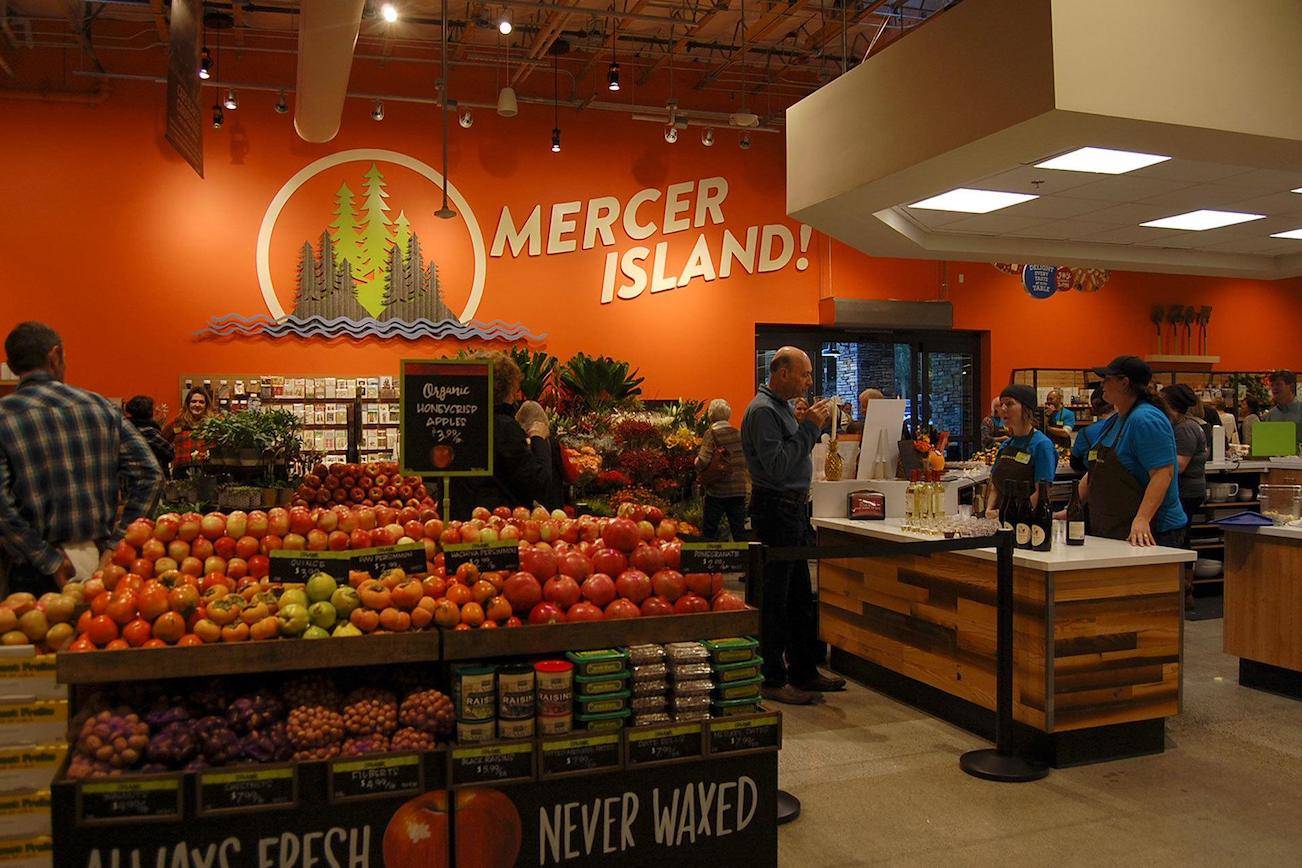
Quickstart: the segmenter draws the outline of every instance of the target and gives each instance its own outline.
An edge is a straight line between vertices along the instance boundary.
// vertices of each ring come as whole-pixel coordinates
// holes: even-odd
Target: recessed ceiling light
[[[907,206],[911,208],[981,214],[987,213],[1038,198],[1036,195],[965,188],[958,188],[917,202]]]
[[[1292,190],[1292,192],[1302,194],[1302,188],[1297,188]]]
[[[1265,218],[1266,215],[1205,209],[1201,209],[1148,222],[1140,223],[1143,227],[1174,229],[1194,231],[1203,231]]]
[[[1167,156],[1093,147],[1084,147],[1037,164],[1037,168],[1117,175],[1126,173],[1171,159]]]
[[[1270,237],[1288,239],[1297,239],[1302,240],[1302,228],[1272,234]]]

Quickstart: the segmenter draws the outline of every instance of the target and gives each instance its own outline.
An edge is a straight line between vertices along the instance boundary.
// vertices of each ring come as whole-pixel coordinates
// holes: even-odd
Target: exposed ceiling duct
[[[303,0],[299,13],[298,58],[294,124],[298,135],[307,142],[322,143],[332,140],[338,132],[348,87],[352,61],[366,0]]]

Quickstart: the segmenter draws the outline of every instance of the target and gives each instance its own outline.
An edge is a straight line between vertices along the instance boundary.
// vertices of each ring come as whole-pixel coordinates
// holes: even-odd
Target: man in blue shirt
[[[809,520],[808,492],[812,476],[811,451],[832,414],[829,400],[814,403],[798,421],[789,402],[809,392],[812,385],[812,367],[807,354],[793,347],[782,347],[770,363],[770,378],[746,409],[741,428],[742,447],[753,487],[749,510],[754,531],[765,546],[800,546],[813,535]],[[770,563],[765,570],[761,592],[761,654],[763,658],[763,695],[769,700],[791,704],[812,704],[818,692],[844,689],[845,679],[823,676],[816,667],[822,652],[817,633],[817,612],[807,561]]]
[[[1096,387],[1091,396],[1091,409],[1094,419],[1092,423],[1077,433],[1072,445],[1070,461],[1072,468],[1081,474],[1087,472],[1090,452],[1093,448],[1105,423],[1115,412],[1114,408],[1104,399],[1102,387]]]
[[[1056,444],[1069,447],[1072,441],[1071,436],[1075,426],[1076,418],[1074,412],[1065,406],[1062,392],[1055,388],[1046,395],[1045,404],[1044,426],[1046,435]]]

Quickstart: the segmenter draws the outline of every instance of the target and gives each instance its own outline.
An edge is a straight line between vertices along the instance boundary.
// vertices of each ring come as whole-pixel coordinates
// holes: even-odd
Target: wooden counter
[[[1019,723],[1019,740],[1046,761],[1061,766],[1162,751],[1165,718],[1180,713],[1183,600],[1180,565],[1195,558],[1192,552],[1166,548],[1135,548],[1121,542],[1090,537],[1083,548],[1060,547],[1046,553],[1018,552],[1014,559],[1015,641],[1014,719]],[[819,566],[820,634],[833,648],[833,667],[964,727],[989,735],[993,731],[996,626],[994,550],[988,549],[949,554],[821,561]],[[845,519],[813,519],[821,544],[852,544],[858,539],[912,540],[929,538],[902,532],[895,522],[855,522]]]
[[[1242,685],[1302,698],[1302,529],[1267,527],[1263,528],[1226,528],[1226,543],[1223,648],[1226,653],[1240,657],[1239,680]]]

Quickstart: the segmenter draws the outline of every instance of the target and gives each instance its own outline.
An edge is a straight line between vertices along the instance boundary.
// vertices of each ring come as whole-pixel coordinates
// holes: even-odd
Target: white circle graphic
[[[256,250],[256,268],[260,289],[268,309],[276,320],[287,317],[275,293],[270,271],[270,242],[276,222],[287,201],[311,178],[323,171],[344,163],[369,160],[392,163],[410,169],[429,180],[437,187],[442,187],[444,180],[442,175],[429,165],[408,155],[384,149],[351,149],[323,157],[307,165],[288,180],[273,198],[263,218],[258,234]],[[481,230],[470,206],[457,188],[448,181],[447,194],[470,232],[475,262],[470,295],[458,319],[464,324],[473,320],[482,299],[486,267],[485,246]]]

